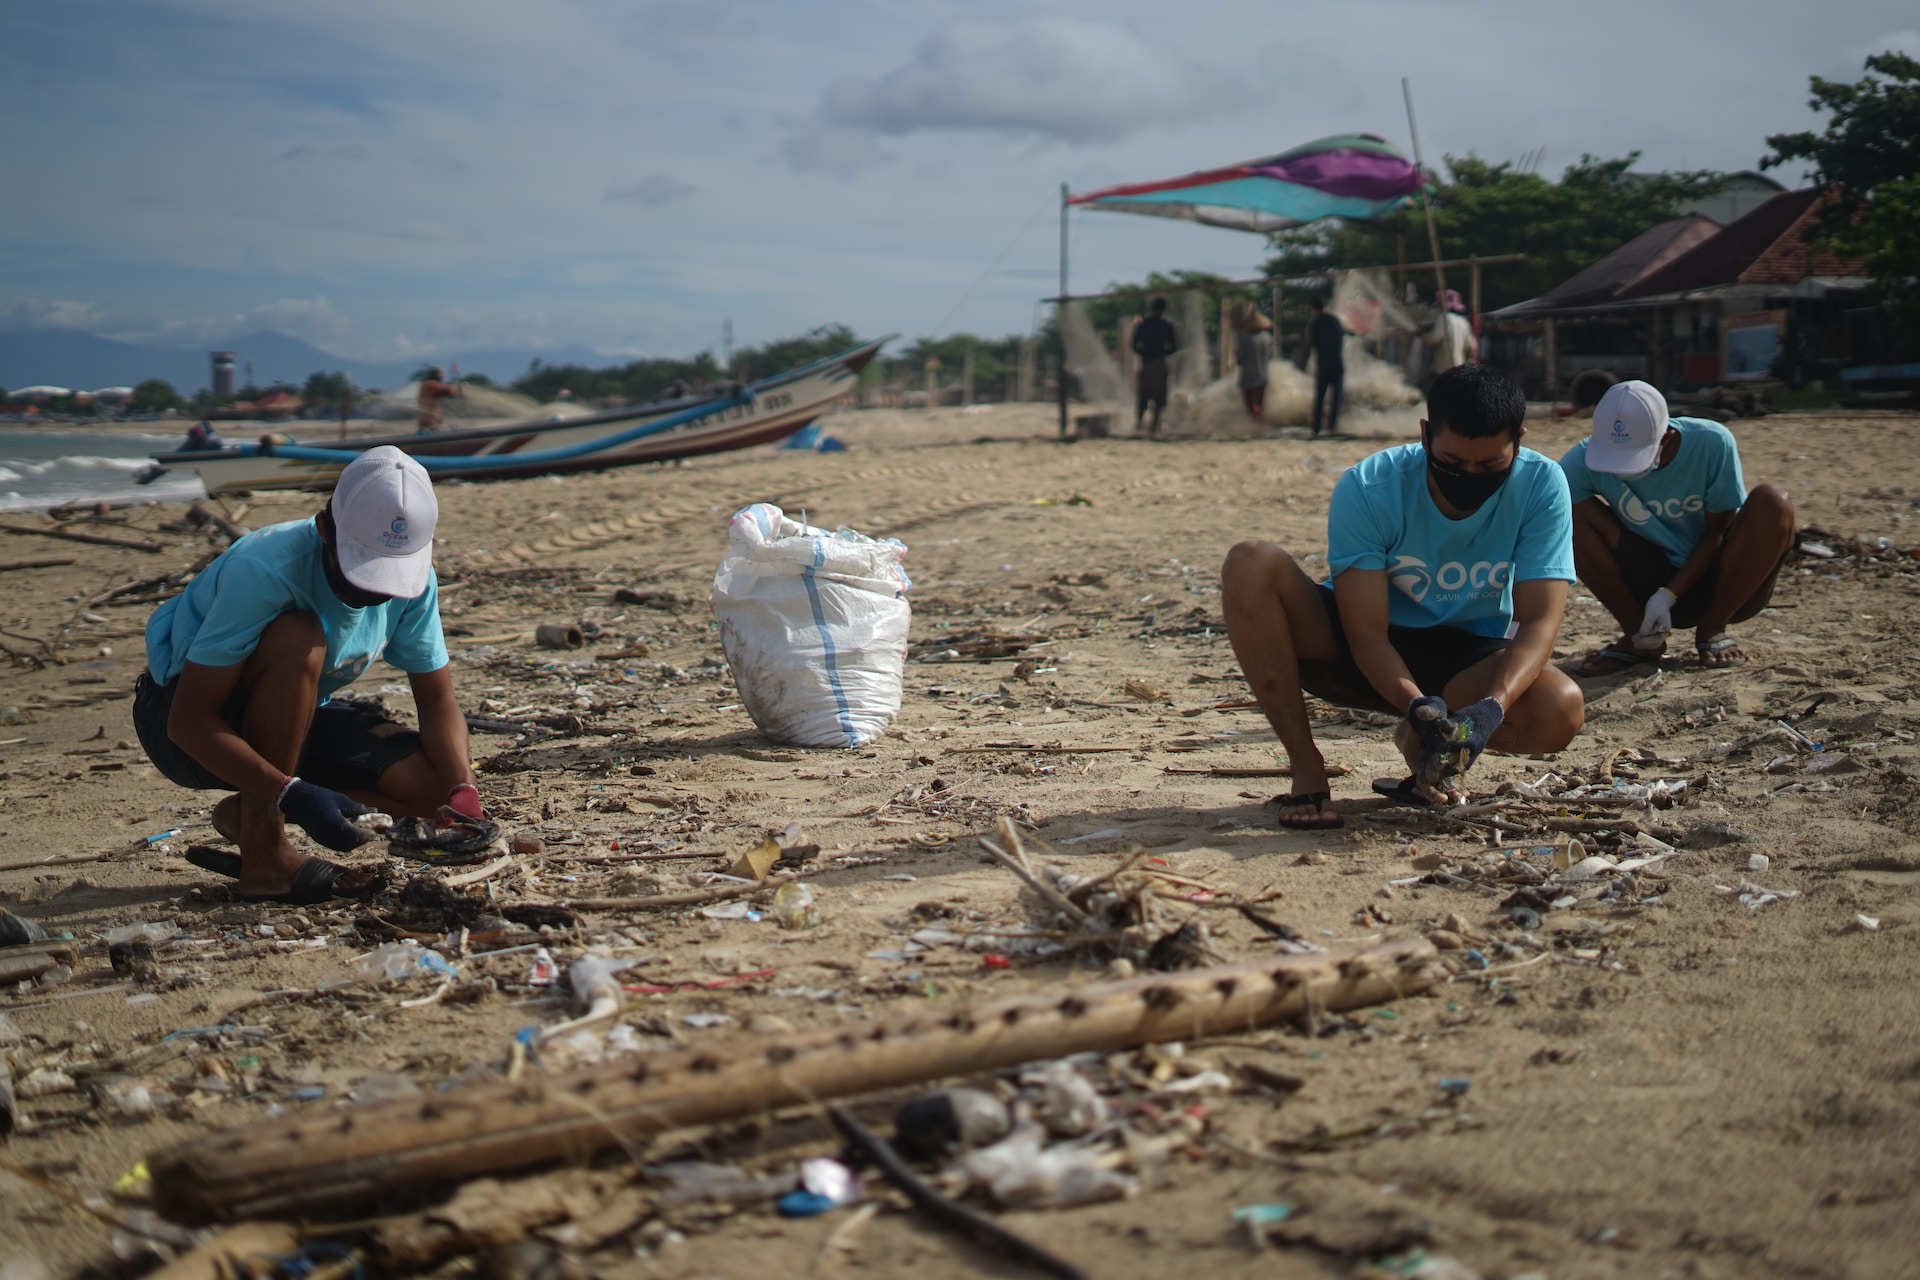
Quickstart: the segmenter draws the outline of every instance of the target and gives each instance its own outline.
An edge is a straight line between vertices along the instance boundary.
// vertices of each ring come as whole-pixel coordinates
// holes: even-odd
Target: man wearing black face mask
[[[184,787],[236,792],[213,807],[214,828],[239,845],[240,855],[196,848],[189,860],[237,879],[242,899],[308,903],[366,895],[377,887],[366,873],[299,852],[286,837],[290,820],[327,848],[347,852],[373,837],[352,819],[376,810],[399,816],[483,819],[470,765],[464,715],[455,701],[439,616],[431,550],[438,509],[428,476],[417,462],[390,446],[364,452],[343,470],[328,506],[312,519],[268,526],[238,539],[180,595],[158,607],[146,628],[148,669],[135,686],[134,721],[143,748],[164,777]],[[418,713],[419,730],[406,729],[372,708],[332,704],[331,697],[381,657],[408,674]]]
[[[1315,584],[1287,552],[1270,542],[1248,541],[1233,547],[1223,568],[1224,608],[1230,639],[1251,687],[1288,754],[1294,791],[1279,802],[1282,828],[1312,830],[1341,825],[1329,798],[1326,766],[1309,728],[1305,693],[1336,704],[1405,716],[1394,737],[1413,773],[1405,781],[1376,783],[1376,790],[1416,804],[1447,798],[1436,783],[1454,783],[1487,747],[1518,754],[1562,750],[1583,724],[1584,705],[1578,685],[1548,663],[1574,575],[1568,486],[1556,463],[1522,447],[1525,398],[1508,377],[1483,364],[1467,364],[1443,373],[1432,384],[1420,443],[1374,453],[1342,476],[1333,493],[1329,516],[1329,583]]]

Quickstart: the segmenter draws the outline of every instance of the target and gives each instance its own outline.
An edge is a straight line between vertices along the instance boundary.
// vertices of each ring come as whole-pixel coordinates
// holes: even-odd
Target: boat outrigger
[[[391,444],[414,457],[436,478],[499,479],[594,470],[734,450],[785,439],[812,423],[833,401],[845,395],[889,336],[770,378],[701,395],[584,415],[435,433],[299,443],[277,432],[254,442],[200,450],[176,450],[152,455],[155,464],[136,477],[145,483],[173,469],[196,471],[211,494],[258,490],[327,490],[347,463],[365,449]]]

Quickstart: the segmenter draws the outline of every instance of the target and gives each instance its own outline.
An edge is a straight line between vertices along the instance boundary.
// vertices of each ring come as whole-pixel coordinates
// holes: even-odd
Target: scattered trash
[[[1041,1078],[1043,1092],[1040,1114],[1048,1132],[1061,1137],[1076,1137],[1092,1132],[1108,1119],[1108,1104],[1092,1083],[1068,1061],[1060,1060],[1048,1065]]]
[[[996,1096],[977,1089],[953,1088],[917,1096],[904,1103],[896,1113],[893,1145],[910,1160],[930,1161],[995,1143],[1009,1134],[1011,1122],[1007,1106]]]
[[[552,956],[545,947],[540,947],[535,952],[531,962],[527,982],[529,986],[539,988],[557,985],[559,978],[559,969]]]
[[[549,624],[539,624],[535,631],[535,642],[542,648],[558,650],[579,649],[585,644],[585,637],[581,627],[571,624]]]
[[[393,982],[402,981],[422,973],[430,973],[446,978],[458,977],[455,968],[436,951],[407,942],[385,944],[357,958],[354,969],[362,981],[383,980]]]
[[[1751,855],[1748,860],[1748,870],[1757,873],[1765,872],[1771,864],[1768,855],[1756,853]]]
[[[13,914],[0,907],[0,946],[16,945],[47,940],[48,936],[43,928],[34,921]]]
[[[1106,1167],[1095,1150],[1068,1145],[1045,1148],[1043,1132],[1036,1127],[1019,1129],[1002,1142],[964,1155],[957,1165],[974,1186],[985,1189],[997,1203],[1009,1208],[1059,1208],[1129,1197],[1137,1190],[1133,1179]]]
[[[1471,1080],[1467,1077],[1442,1077],[1437,1082],[1437,1088],[1444,1094],[1450,1097],[1462,1097],[1471,1089]]]
[[[1880,925],[1879,918],[1862,913],[1855,916],[1851,927],[1857,932],[1878,932]]]
[[[774,894],[773,913],[776,920],[784,930],[801,930],[819,926],[822,918],[811,886],[797,882],[781,886]]]

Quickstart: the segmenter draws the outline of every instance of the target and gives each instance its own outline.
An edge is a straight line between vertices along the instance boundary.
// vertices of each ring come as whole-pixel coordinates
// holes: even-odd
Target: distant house
[[[1861,312],[1878,312],[1866,303],[1866,266],[1814,248],[1811,242],[1826,198],[1819,188],[1774,194],[1722,228],[1700,211],[1654,226],[1544,295],[1487,315],[1489,359],[1521,372],[1536,393],[1592,404],[1607,384],[1623,378],[1643,378],[1671,391],[1776,377],[1795,383],[1835,375],[1848,360]]]

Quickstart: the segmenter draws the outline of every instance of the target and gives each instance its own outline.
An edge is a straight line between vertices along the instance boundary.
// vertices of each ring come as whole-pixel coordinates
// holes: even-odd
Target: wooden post
[[[1445,277],[1434,215],[1424,179],[1425,173],[1410,86],[1410,78],[1403,77],[1403,91],[1417,168],[1422,176],[1421,194],[1436,281],[1436,303],[1444,309]]]
[[[1481,266],[1477,257],[1470,255],[1469,260],[1470,284],[1470,313],[1475,344],[1473,357],[1476,362],[1480,359],[1481,314]]]
[[[963,406],[971,406],[974,401],[975,349],[970,345],[965,351],[963,364],[961,397]]]
[[[1239,310],[1238,304],[1229,304],[1223,298],[1220,308],[1220,322],[1218,348],[1219,352],[1219,378],[1231,377],[1237,368],[1237,352],[1235,340]]]
[[[1552,409],[1557,411],[1557,373],[1556,322],[1552,317],[1544,320],[1543,355],[1545,370],[1545,379]]]
[[[1019,401],[1030,402],[1035,398],[1036,384],[1037,341],[1031,337],[1021,339],[1019,351]]]
[[[1056,305],[1056,324],[1059,339],[1058,420],[1058,436],[1064,440],[1068,434],[1068,407],[1066,327],[1066,312],[1069,281],[1068,262],[1068,218],[1070,194],[1068,184],[1062,181],[1060,191],[1061,198],[1059,238],[1059,300]]]
[[[930,356],[924,365],[926,407],[930,409],[937,407],[938,401],[938,370],[942,366],[937,356]]]

